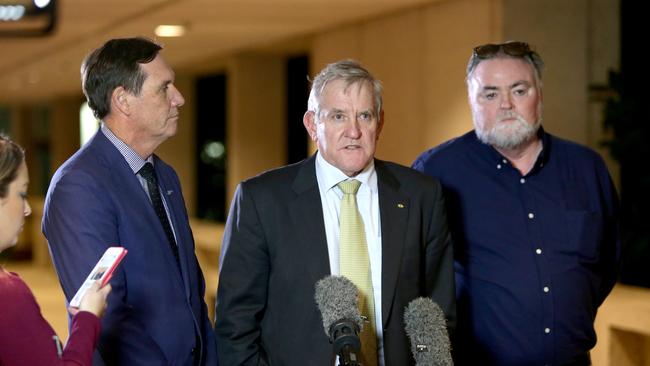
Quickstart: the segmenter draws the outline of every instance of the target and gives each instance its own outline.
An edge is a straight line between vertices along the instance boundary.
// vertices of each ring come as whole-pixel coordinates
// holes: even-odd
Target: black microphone
[[[362,328],[362,320],[357,301],[358,291],[355,285],[348,279],[342,276],[329,276],[317,281],[315,288],[315,300],[321,313],[325,332],[333,346],[333,353],[339,357],[339,366],[359,366],[361,345],[359,335]]]
[[[440,306],[429,298],[420,297],[411,301],[405,310],[404,316],[405,330],[410,339],[412,353],[415,359],[417,366],[449,366],[453,365],[451,354],[451,347],[446,324],[446,319]]]

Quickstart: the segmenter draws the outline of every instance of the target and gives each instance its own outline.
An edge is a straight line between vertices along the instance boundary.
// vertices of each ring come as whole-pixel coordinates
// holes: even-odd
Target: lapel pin
[[[403,208],[406,206],[402,203],[398,203],[397,206],[399,208]]]
[[[167,196],[171,195],[173,192],[173,190],[167,190],[166,195],[167,193]]]

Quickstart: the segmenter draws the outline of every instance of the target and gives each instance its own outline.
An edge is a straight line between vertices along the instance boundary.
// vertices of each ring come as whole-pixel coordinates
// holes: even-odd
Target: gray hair
[[[308,102],[308,110],[314,112],[318,118],[319,112],[319,102],[323,91],[329,82],[336,80],[343,80],[346,84],[346,88],[357,83],[369,83],[373,88],[375,111],[378,117],[382,109],[382,92],[383,90],[381,82],[377,79],[366,69],[358,62],[350,59],[346,59],[333,63],[329,64],[313,79]]]

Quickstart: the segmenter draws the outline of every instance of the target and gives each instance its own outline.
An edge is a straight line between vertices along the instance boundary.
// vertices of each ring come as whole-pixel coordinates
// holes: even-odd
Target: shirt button
[[[529,219],[533,219],[534,218],[534,214],[533,213],[529,213],[528,216]]]
[[[550,291],[549,287],[545,286],[543,289],[544,292],[547,293]]]
[[[520,181],[521,184],[524,184],[525,183],[525,179],[523,178],[521,178]]]
[[[502,168],[501,164],[497,164],[496,168],[497,166],[497,169],[501,169]]]
[[[545,328],[544,331],[547,335],[548,334],[551,332],[551,329],[549,328]]]
[[[536,254],[541,255],[542,253],[542,249],[538,248],[535,250]]]

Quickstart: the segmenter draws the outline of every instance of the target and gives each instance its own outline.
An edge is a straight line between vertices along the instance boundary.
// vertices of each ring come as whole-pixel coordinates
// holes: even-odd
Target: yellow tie
[[[377,350],[375,326],[374,300],[372,287],[371,272],[363,220],[357,208],[356,195],[361,182],[354,180],[339,182],[338,186],[343,193],[339,216],[340,231],[339,246],[340,274],[351,280],[359,290],[359,306],[361,314],[365,319],[360,337],[362,345],[362,365],[367,366],[377,366]]]

